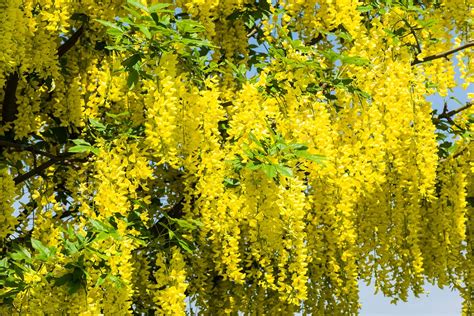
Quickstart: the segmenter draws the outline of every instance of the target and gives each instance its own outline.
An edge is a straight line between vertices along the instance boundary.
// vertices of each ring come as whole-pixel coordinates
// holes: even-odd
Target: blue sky
[[[461,315],[462,300],[458,292],[454,292],[447,288],[441,289],[434,286],[426,286],[425,288],[430,294],[417,297],[411,296],[407,302],[400,302],[396,305],[390,304],[390,299],[380,294],[374,295],[374,288],[360,285],[360,300],[362,304],[362,308],[360,312],[360,316],[390,316],[395,315],[412,316],[450,316]]]

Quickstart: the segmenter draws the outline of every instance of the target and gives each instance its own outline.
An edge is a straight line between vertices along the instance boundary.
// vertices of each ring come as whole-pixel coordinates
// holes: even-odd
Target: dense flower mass
[[[467,104],[448,96],[457,85],[468,91],[474,81],[473,46],[474,3],[464,0],[447,1],[261,0],[177,0],[172,3],[149,0],[56,1],[38,0],[3,0],[0,7],[0,315],[52,314],[104,315],[267,314],[353,315],[359,311],[358,282],[373,282],[377,290],[396,301],[421,293],[426,282],[457,289],[463,298],[463,315],[474,314],[474,144],[474,94],[466,92]],[[446,104],[431,104],[425,97],[437,93]]]

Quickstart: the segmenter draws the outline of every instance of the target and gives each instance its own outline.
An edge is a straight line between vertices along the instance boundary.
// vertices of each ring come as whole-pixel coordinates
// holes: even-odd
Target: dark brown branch
[[[428,56],[422,59],[420,59],[416,58],[410,65],[414,65],[430,61],[441,58],[444,58],[459,51],[463,50],[470,47],[474,46],[474,41],[470,41],[470,42],[456,48],[443,52]]]
[[[14,178],[15,185],[27,180],[32,177],[36,175],[38,175],[51,166],[55,165],[54,164],[62,162],[66,160],[74,154],[72,153],[64,153],[57,156],[34,168],[29,171]],[[70,161],[74,161],[76,160],[72,160]]]
[[[17,185],[22,182],[34,176],[39,174],[45,170],[59,161],[60,160],[56,159],[53,158],[37,167],[32,169],[24,174],[18,176],[14,178],[15,185]]]
[[[453,110],[450,111],[445,114],[443,113],[439,116],[443,115],[443,117],[451,117],[473,106],[474,106],[474,101],[470,101],[472,102],[465,103],[467,104],[457,109]]]
[[[57,55],[59,58],[61,57],[71,49],[76,43],[79,39],[82,34],[83,34],[84,30],[84,26],[81,26],[75,33],[58,48]]]
[[[57,156],[53,154],[43,151],[37,149],[33,147],[34,145],[23,144],[21,143],[16,143],[11,141],[0,139],[0,147],[9,148],[13,148],[17,150],[18,151],[28,151],[32,153],[41,155],[52,159],[57,158]]]
[[[453,155],[453,159],[455,159],[462,155],[468,148],[468,146],[465,147]]]
[[[18,108],[16,101],[16,93],[19,79],[19,75],[17,72],[13,72],[8,76],[4,90],[5,91],[4,98],[2,106],[2,125],[12,122],[16,119]],[[58,48],[56,55],[60,58],[72,48],[76,43],[84,31],[84,26],[81,26],[75,33]]]
[[[434,117],[434,122],[438,122],[443,119],[445,119],[451,122],[452,122],[452,119],[451,118],[455,115],[473,106],[474,106],[474,101],[472,101],[467,103],[463,106],[457,109],[456,109],[449,111],[447,105],[447,103],[445,103],[443,108],[443,112],[438,115]]]
[[[402,20],[409,29],[410,31],[409,35],[410,34],[414,37],[416,44],[415,48],[416,46],[417,54],[418,54],[422,52],[421,45],[419,41],[415,31],[416,29],[410,24],[408,20],[404,19],[402,19]]]
[[[2,108],[2,125],[4,125],[15,120],[17,114],[16,97],[16,92],[18,84],[19,77],[17,71],[9,75],[4,89],[5,93],[4,94],[4,98]]]

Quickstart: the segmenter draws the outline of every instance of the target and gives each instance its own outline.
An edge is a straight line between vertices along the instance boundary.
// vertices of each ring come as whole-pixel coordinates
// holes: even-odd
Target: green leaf
[[[31,260],[31,253],[25,248],[22,247],[10,254],[10,256],[13,260],[18,261],[25,260],[26,262],[30,262]]]
[[[88,142],[82,139],[75,139],[71,141],[76,145],[89,146],[90,146],[92,145]]]
[[[72,295],[73,294],[78,292],[82,285],[81,282],[73,281],[74,282],[69,282],[69,287],[68,294]]]
[[[295,151],[295,154],[297,157],[304,158],[311,161],[321,164],[324,164],[324,162],[326,159],[326,157],[321,155],[313,154],[309,153],[306,151]]]
[[[127,3],[131,5],[148,13],[149,11],[147,7],[138,1],[132,0],[127,0]]]
[[[138,27],[143,34],[144,34],[147,39],[151,39],[152,37],[151,33],[148,28],[143,25],[138,25]]]
[[[264,146],[262,144],[256,137],[252,132],[249,132],[249,136],[250,140],[252,140],[255,144],[259,145],[263,150]]]
[[[129,57],[122,62],[122,65],[128,69],[132,68],[135,64],[141,60],[141,58],[140,54],[137,53]]]
[[[73,153],[84,153],[91,152],[95,154],[95,155],[99,155],[100,151],[99,149],[89,145],[78,145],[69,148],[68,152]]]
[[[371,97],[369,93],[368,95],[368,93],[364,91],[359,89],[355,89],[354,93],[359,96],[366,99],[370,99]]]
[[[191,231],[196,229],[197,228],[195,224],[187,220],[175,218],[171,218],[171,220],[177,224],[182,228],[186,230],[191,230]]]
[[[78,249],[75,243],[72,242],[67,239],[65,240],[64,241],[64,247],[68,254],[69,255],[71,255],[78,252]]]
[[[158,4],[151,5],[148,9],[148,10],[150,13],[165,12],[173,12],[173,10],[163,10],[166,8],[170,6],[172,4],[168,3],[156,3]]]
[[[363,13],[368,12],[372,10],[373,10],[373,6],[372,5],[369,5],[365,6],[358,6],[356,9],[361,12]]]
[[[340,59],[342,63],[347,64],[352,64],[354,65],[361,66],[367,65],[371,62],[369,60],[358,56],[346,56],[342,55]]]
[[[108,277],[108,279],[112,281],[116,287],[120,288],[121,286],[122,288],[122,282],[120,278],[111,274],[109,274]]]
[[[455,153],[459,146],[459,145],[455,143],[453,144],[448,148],[448,152],[451,154]]]
[[[250,162],[246,164],[245,167],[250,170],[257,170],[262,168],[263,164],[262,164],[259,162]]]
[[[184,20],[178,20],[176,23],[177,28],[180,33],[199,33],[204,31],[205,30],[203,26],[198,22],[192,20],[186,19]]]
[[[40,241],[33,238],[31,238],[31,241],[32,247],[40,253],[40,259],[46,260],[50,257],[52,253],[51,249],[47,247]]]
[[[89,221],[92,226],[96,231],[101,232],[108,232],[114,229],[112,227],[97,220],[93,219],[89,219]]]
[[[55,279],[54,285],[57,286],[61,286],[67,283],[71,283],[73,279],[72,277],[72,273],[66,273],[60,277]]]
[[[121,32],[119,33],[123,33],[123,31],[121,27],[116,24],[109,21],[108,21],[97,19],[94,20],[105,26],[109,28],[115,29],[116,30]]]
[[[134,17],[137,19],[141,19],[143,15],[142,13],[135,10],[130,7],[125,6],[124,8]],[[135,25],[129,18],[122,18],[121,21],[122,22],[126,24]]]
[[[100,241],[105,240],[111,237],[109,233],[107,232],[101,231],[103,232],[98,233],[94,239],[95,242],[99,242]]]
[[[305,144],[300,144],[294,143],[289,145],[292,150],[304,151],[308,149],[308,146],[304,145]]]
[[[183,239],[177,239],[178,243],[182,249],[191,254],[193,253],[193,251],[192,247],[188,242]]]
[[[470,124],[474,124],[474,113],[472,113],[468,115],[468,120]]]
[[[97,156],[101,153],[100,152],[99,148],[94,147],[90,147],[90,151],[95,155]]]
[[[240,181],[238,179],[232,178],[225,178],[223,182],[224,185],[229,188],[234,188],[240,185]]]
[[[8,258],[4,257],[6,258],[1,259],[0,262],[0,268],[5,269],[7,269],[9,265],[8,264]]]
[[[274,165],[269,165],[263,164],[265,165],[261,165],[262,172],[263,171],[266,175],[267,177],[272,178],[272,179],[276,177],[277,173],[277,171]]]
[[[107,274],[102,274],[97,280],[96,284],[94,285],[97,287],[102,285],[105,281],[107,277]]]
[[[349,78],[343,78],[339,79],[335,79],[334,82],[335,85],[340,85],[345,86],[350,85],[353,81],[355,79]]]
[[[278,165],[274,165],[275,168],[278,173],[283,176],[289,177],[293,177],[293,173],[291,169],[291,168],[284,166],[280,164],[276,164]]]
[[[97,130],[101,132],[105,131],[106,130],[106,126],[98,121],[92,118],[89,118],[89,122],[91,126],[95,128]]]
[[[130,112],[126,111],[127,112],[123,112],[116,114],[108,112],[104,113],[107,114],[105,115],[114,119],[117,119],[121,117],[130,115]]]
[[[138,83],[139,75],[138,71],[134,69],[132,69],[129,71],[129,75],[127,81],[127,85],[130,90],[132,90],[136,85]]]

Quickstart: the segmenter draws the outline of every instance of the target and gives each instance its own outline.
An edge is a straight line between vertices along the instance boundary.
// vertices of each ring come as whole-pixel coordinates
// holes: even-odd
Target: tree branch
[[[2,125],[12,122],[16,119],[18,108],[16,101],[16,94],[19,78],[19,74],[15,71],[8,76],[4,90],[4,98],[2,106]],[[81,26],[76,32],[57,49],[56,55],[60,58],[72,48],[78,40],[84,31],[84,26]]]
[[[437,59],[446,57],[457,52],[473,46],[474,46],[474,41],[470,41],[470,42],[456,48],[443,52],[428,56],[422,59],[420,59],[416,58],[411,64],[412,66],[418,64],[430,61]]]
[[[58,48],[56,55],[60,58],[72,48],[76,43],[84,31],[84,26],[82,25],[75,33]]]
[[[67,160],[67,158],[73,155],[73,153],[62,153],[62,154],[55,156],[49,160],[35,168],[34,168],[29,171],[14,178],[15,185],[19,184],[19,183],[23,182],[32,177],[39,174],[51,166],[57,163]]]
[[[17,185],[22,182],[40,173],[45,170],[59,161],[58,159],[53,158],[37,167],[32,169],[29,171],[14,178],[15,185]]]
[[[457,114],[473,106],[474,106],[474,101],[470,101],[472,102],[465,103],[467,104],[457,109],[450,111],[445,115],[449,116],[452,116]]]
[[[28,151],[32,153],[41,155],[52,159],[57,158],[57,156],[53,154],[43,151],[34,148],[34,145],[25,144],[12,142],[12,141],[0,139],[0,147],[9,148],[13,148],[17,150],[18,151]]]
[[[16,92],[18,84],[19,77],[17,71],[9,75],[4,89],[5,93],[4,94],[4,98],[2,108],[2,124],[6,124],[10,122],[14,121],[17,114],[16,99]]]
[[[469,108],[473,106],[474,106],[474,101],[469,101],[471,102],[467,102],[466,105],[463,106],[457,109],[449,111],[448,110],[446,104],[445,106],[442,113],[439,115],[438,115],[437,119],[441,119],[445,118],[447,119]]]

